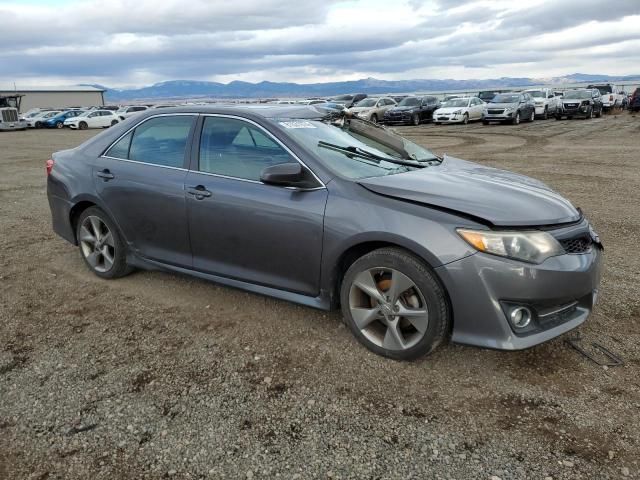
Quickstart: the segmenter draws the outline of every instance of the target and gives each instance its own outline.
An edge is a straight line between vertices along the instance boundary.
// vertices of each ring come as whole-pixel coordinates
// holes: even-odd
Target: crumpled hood
[[[369,190],[376,193],[459,212],[481,219],[495,226],[514,227],[538,226],[574,222],[581,218],[581,214],[570,202],[541,182],[526,176],[462,160],[446,155],[441,165],[387,176],[362,179],[357,182]]]

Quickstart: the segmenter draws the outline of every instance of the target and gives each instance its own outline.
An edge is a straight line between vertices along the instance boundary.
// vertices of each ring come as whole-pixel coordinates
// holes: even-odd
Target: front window
[[[376,106],[376,104],[377,100],[375,99],[367,98],[362,100],[355,105],[357,107],[363,107],[363,108]]]
[[[565,93],[564,96],[565,99],[590,99],[592,96],[592,92],[587,90],[577,90],[575,91],[570,91]]]
[[[394,163],[403,160],[403,156],[391,144],[398,144],[410,157],[409,161],[419,162],[437,160],[436,156],[426,149],[391,132],[352,119],[352,125],[340,126],[319,121],[281,120],[274,120],[293,137],[306,146],[324,161],[325,165],[338,175],[352,179],[383,176],[410,171],[423,165],[413,166]],[[344,148],[353,149],[354,152],[363,152],[363,156],[351,155]],[[372,158],[363,158],[370,154]],[[332,148],[331,146],[343,148]]]
[[[418,98],[414,97],[407,97],[402,100],[398,105],[401,106],[418,106],[420,105],[420,101]]]
[[[519,100],[519,95],[499,94],[494,97],[491,101],[491,103],[517,103]]]

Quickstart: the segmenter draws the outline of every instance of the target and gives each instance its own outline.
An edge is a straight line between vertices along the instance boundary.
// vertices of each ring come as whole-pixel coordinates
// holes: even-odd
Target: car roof
[[[315,119],[319,119],[325,116],[327,112],[323,109],[319,109],[314,105],[292,104],[242,104],[238,105],[230,104],[217,104],[219,105],[195,106],[185,106],[171,107],[160,109],[149,109],[136,118],[143,118],[158,115],[165,115],[176,113],[215,114],[240,115],[256,115],[267,119],[284,118]]]

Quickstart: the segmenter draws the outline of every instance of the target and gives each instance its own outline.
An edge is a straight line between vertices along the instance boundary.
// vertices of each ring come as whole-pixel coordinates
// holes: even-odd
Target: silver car
[[[385,111],[397,105],[397,104],[392,98],[386,97],[368,97],[359,102],[354,106],[348,110],[358,117],[375,123],[383,119]]]

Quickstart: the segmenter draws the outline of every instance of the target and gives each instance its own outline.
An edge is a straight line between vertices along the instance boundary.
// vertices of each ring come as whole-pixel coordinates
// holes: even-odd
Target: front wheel
[[[88,124],[86,122],[82,121],[80,123],[79,121],[78,128],[81,130],[86,130],[88,128]]]
[[[410,360],[428,354],[444,341],[449,330],[450,320],[449,310],[444,289],[425,263],[408,252],[397,248],[382,248],[365,255],[354,262],[345,274],[341,287],[341,302],[344,319],[359,342],[376,354],[399,360]]]
[[[375,114],[374,113],[371,117],[370,121],[374,123],[377,123],[378,121],[377,115]]]
[[[412,123],[414,126],[418,126],[420,124],[420,120],[419,113],[418,115],[417,113],[412,116]]]
[[[465,125],[467,125],[469,121],[469,117],[468,113],[466,113],[463,115],[463,119],[462,123]]]
[[[599,109],[601,110],[597,110],[599,111],[595,114],[596,118],[601,118],[602,114],[602,109]]]
[[[542,118],[545,120],[547,120],[549,117],[548,107],[545,107]]]
[[[118,120],[112,120],[111,122],[111,126],[115,126],[118,122]]]
[[[38,121],[35,124],[35,128],[38,129],[42,128],[42,123]]]
[[[63,122],[59,121],[55,123],[55,125],[57,129],[62,129],[64,126]]]
[[[121,277],[131,272],[131,268],[126,264],[126,250],[125,245],[115,225],[99,207],[90,207],[81,214],[77,223],[76,234],[81,255],[85,263],[93,273],[102,278],[111,279]]]
[[[520,123],[520,112],[518,111],[513,118],[512,123],[514,125],[519,125]]]
[[[535,119],[535,108],[534,111],[533,109],[529,118],[529,122],[533,122]]]

